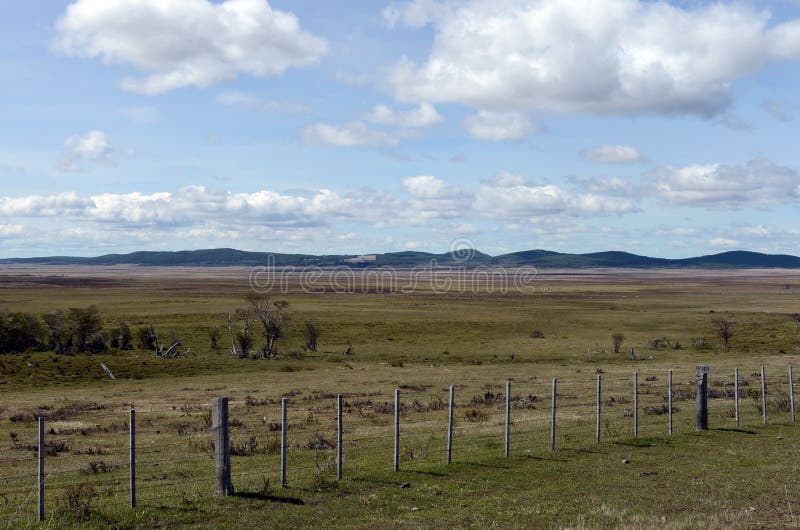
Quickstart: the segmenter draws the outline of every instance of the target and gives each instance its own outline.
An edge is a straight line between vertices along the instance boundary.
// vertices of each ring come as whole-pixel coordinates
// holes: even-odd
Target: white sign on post
[[[696,368],[696,377],[698,381],[702,381],[703,375],[707,375],[711,373],[711,367],[708,365],[697,365]]]

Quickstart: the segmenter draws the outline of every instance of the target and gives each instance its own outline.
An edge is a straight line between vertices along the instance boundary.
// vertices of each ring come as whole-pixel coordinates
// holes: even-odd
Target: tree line
[[[139,328],[134,332],[128,324],[122,321],[112,328],[105,328],[98,308],[93,305],[85,308],[57,309],[49,313],[39,314],[20,312],[0,312],[0,353],[16,353],[28,351],[52,351],[56,353],[102,353],[110,349],[133,350],[135,346],[145,349],[155,349],[153,337],[155,333],[152,326]]]

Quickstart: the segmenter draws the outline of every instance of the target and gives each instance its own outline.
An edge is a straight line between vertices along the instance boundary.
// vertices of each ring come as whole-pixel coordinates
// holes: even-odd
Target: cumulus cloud
[[[369,122],[387,125],[413,128],[426,127],[442,122],[443,118],[437,111],[435,107],[429,103],[421,103],[418,107],[404,111],[396,111],[386,105],[380,104],[375,106],[367,116],[366,118]]]
[[[581,156],[585,159],[594,162],[610,164],[618,164],[638,162],[643,158],[638,149],[632,146],[622,145],[604,145],[595,148],[587,149],[581,152]]]
[[[760,237],[765,237],[770,235],[770,230],[761,224],[756,226],[749,226],[741,228],[741,233],[744,235]]]
[[[475,197],[474,207],[478,211],[492,217],[501,218],[530,217],[563,213],[578,216],[585,215],[596,216],[625,214],[637,211],[637,206],[632,200],[593,193],[583,193],[575,192],[553,184],[532,184],[524,182],[519,176],[503,173],[490,180],[482,183]]]
[[[22,234],[23,230],[23,226],[18,224],[0,224],[0,237],[5,237]]]
[[[280,74],[289,68],[306,66],[316,61],[327,52],[326,40],[302,30],[298,19],[293,13],[273,9],[266,0],[227,0],[216,3],[205,0],[77,0],[69,5],[57,24],[56,48],[69,55],[101,58],[104,63],[119,63],[129,65],[144,73],[143,77],[122,79],[123,89],[151,95],[186,86],[204,87],[235,78],[241,73],[264,78]]]
[[[478,109],[520,112],[534,110],[611,113],[689,113],[704,116],[715,115],[728,106],[733,81],[772,62],[800,60],[800,19],[772,24],[769,12],[740,3],[692,3],[688,6],[637,0],[468,0],[464,2],[417,0],[393,5],[383,12],[388,25],[433,26],[434,40],[429,55],[420,65],[404,58],[394,68],[391,80],[397,98],[406,102],[459,102]]]
[[[712,246],[732,247],[740,244],[740,241],[721,237],[717,237],[712,239],[708,241],[708,244]]]
[[[532,132],[534,128],[531,122],[524,114],[516,112],[495,112],[482,110],[474,114],[466,117],[462,122],[462,126],[473,138],[492,141],[502,141],[521,140]]]
[[[302,129],[300,133],[306,142],[335,147],[373,146],[394,145],[398,143],[397,138],[383,131],[379,131],[369,127],[361,121],[354,121],[341,125],[336,125],[321,123],[312,124]]]
[[[455,218],[465,215],[470,208],[470,197],[458,188],[442,180],[432,176],[425,175],[421,176],[414,176],[403,179],[403,185],[412,198],[410,206],[413,213],[410,220],[437,218]]]
[[[137,192],[121,194],[105,193],[82,197],[73,192],[47,196],[9,197],[0,198],[0,215],[7,217],[53,217],[126,226],[171,226],[188,225],[216,219],[230,223],[257,224],[271,226],[315,226],[337,221],[358,219],[364,221],[378,220],[397,207],[397,201],[388,195],[367,190],[354,194],[341,194],[325,189],[306,195],[291,195],[263,189],[252,193],[237,193],[215,190],[202,186],[188,186],[173,192],[160,192],[148,194]]]
[[[777,165],[767,159],[755,159],[742,166],[735,166],[719,164],[695,165],[683,167],[667,167],[657,171],[653,177],[653,184],[658,195],[670,202],[681,205],[732,208],[748,205],[767,205],[800,200],[800,174],[794,169]]]
[[[114,148],[104,132],[96,130],[92,130],[84,136],[76,135],[70,136],[65,142],[64,146],[73,156],[84,159],[101,160],[107,160],[111,158],[114,151]]]
[[[625,196],[632,197],[641,195],[642,190],[640,186],[629,180],[617,177],[600,177],[588,178],[568,177],[567,181],[576,186],[585,192],[599,194],[604,194],[616,196]]]

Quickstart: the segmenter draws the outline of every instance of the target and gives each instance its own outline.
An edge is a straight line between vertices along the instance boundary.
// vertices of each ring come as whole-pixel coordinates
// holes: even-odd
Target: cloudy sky
[[[800,2],[791,0],[729,2],[606,0],[321,1],[317,0],[44,0],[0,4],[0,257],[225,247],[278,252],[353,253],[414,249],[442,252],[466,238],[488,254],[535,248],[572,252],[619,250],[674,258],[737,249],[800,254],[800,90]]]

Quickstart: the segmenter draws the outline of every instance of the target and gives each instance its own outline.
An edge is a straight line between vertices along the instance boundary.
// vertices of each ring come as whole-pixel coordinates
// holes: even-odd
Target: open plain
[[[272,271],[258,279],[246,268],[73,267],[5,265],[0,270],[0,310],[41,314],[59,308],[97,306],[108,328],[125,321],[134,329],[152,324],[162,337],[178,337],[188,354],[170,360],[141,349],[93,354],[20,353],[0,356],[0,520],[9,528],[36,527],[36,417],[45,417],[47,433],[46,527],[290,527],[304,526],[398,527],[665,528],[796,527],[799,507],[798,429],[792,421],[787,370],[800,351],[800,331],[791,316],[800,310],[800,272],[787,270],[603,270],[504,271],[507,277],[453,272],[376,274],[367,270],[324,271],[311,277]],[[270,287],[270,298],[288,301],[289,326],[274,359],[240,359],[232,355],[224,321],[254,287]],[[231,398],[234,496],[216,498],[209,408],[213,397]],[[710,431],[694,431],[694,371],[697,364],[711,365]],[[128,502],[128,414],[133,406],[137,412],[137,507]],[[280,398],[288,397],[288,487],[279,484]],[[392,471],[394,389],[402,396],[400,472]],[[335,477],[337,394],[344,394],[343,478]],[[452,464],[445,464],[449,385],[455,385],[455,423]],[[303,349],[302,325],[309,320],[321,324],[318,352]],[[504,458],[505,382],[510,381],[510,457]],[[667,370],[673,370],[673,435],[667,434]],[[715,324],[721,317],[735,323],[728,351],[724,349]],[[550,449],[552,378],[557,378],[555,449]],[[602,376],[600,443],[596,443],[596,376]],[[739,368],[740,427],[734,421],[733,369]],[[766,369],[768,423],[762,421],[760,366]],[[210,347],[208,330],[215,326],[222,330],[216,349]],[[613,333],[624,334],[620,353],[613,353]],[[638,405],[633,404],[633,372],[638,372]],[[633,435],[633,416],[639,420],[638,436]]]

